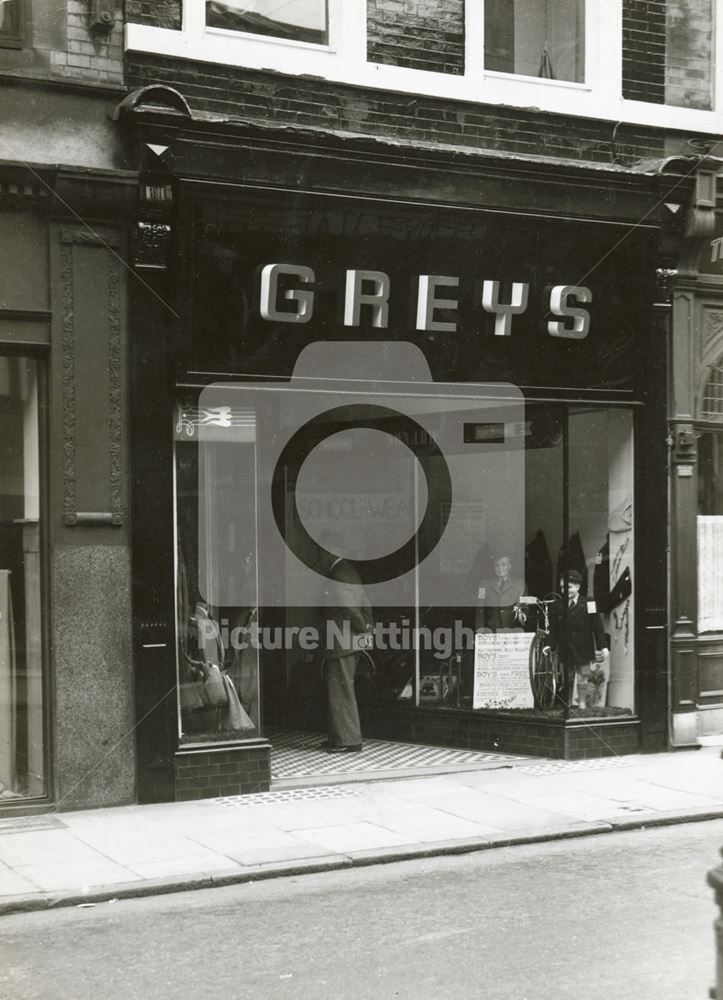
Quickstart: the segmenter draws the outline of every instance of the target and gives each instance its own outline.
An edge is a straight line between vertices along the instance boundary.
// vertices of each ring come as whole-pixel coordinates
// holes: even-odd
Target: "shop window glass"
[[[17,48],[21,47],[21,40],[20,36],[21,22],[20,0],[6,0],[0,6],[0,47],[13,48]]]
[[[699,441],[697,545],[698,551],[698,632],[723,631],[723,431],[712,430],[701,433]]]
[[[584,61],[585,31],[584,0],[485,0],[485,69],[494,71],[526,76],[577,82],[584,82]]]
[[[569,409],[561,405],[528,403],[525,424],[525,561],[519,566],[509,556],[503,521],[496,524],[491,512],[475,520],[477,537],[466,545],[467,566],[460,566],[460,608],[448,611],[448,626],[461,616],[476,631],[475,648],[442,659],[421,655],[421,702],[452,708],[493,709],[568,718],[629,714],[634,710],[633,486],[632,417],[628,411],[609,408]]]
[[[45,794],[45,772],[41,581],[39,425],[38,369],[35,361],[25,357],[0,357],[0,803],[24,797],[36,797]]]
[[[317,44],[328,44],[328,9],[327,0],[224,0],[206,0],[206,23],[208,27],[219,28],[253,34]]]
[[[567,648],[571,651],[565,666],[566,703],[571,716],[630,713],[634,708],[634,657],[635,615],[634,585],[633,450],[632,415],[626,410],[611,408],[583,408],[570,411],[568,421],[568,522],[567,539],[558,564],[559,576],[564,566],[581,574],[580,592],[575,611],[569,611],[567,625]]]
[[[192,397],[177,403],[175,424],[177,644],[180,737],[185,742],[241,739],[260,734],[258,645],[253,638],[258,620],[256,564],[256,502],[255,498],[256,424],[253,411],[233,411],[228,420],[218,414],[201,412]],[[220,605],[212,603],[214,595],[222,592],[230,602]],[[198,432],[204,426],[204,448],[198,448]],[[228,557],[220,565],[216,555],[222,548]]]

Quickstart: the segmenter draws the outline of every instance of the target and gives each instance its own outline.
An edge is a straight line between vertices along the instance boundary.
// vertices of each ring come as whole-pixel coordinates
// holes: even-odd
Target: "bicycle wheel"
[[[538,632],[530,648],[529,661],[530,682],[536,708],[547,709],[553,706],[558,687],[558,669],[557,658],[549,651],[545,653],[544,648],[549,639],[545,634]]]

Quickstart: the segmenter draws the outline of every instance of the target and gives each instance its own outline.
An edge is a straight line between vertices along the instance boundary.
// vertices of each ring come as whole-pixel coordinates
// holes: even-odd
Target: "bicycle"
[[[537,616],[535,635],[530,647],[529,660],[529,677],[535,705],[539,709],[548,709],[553,707],[558,693],[563,688],[564,680],[563,666],[557,653],[551,647],[550,606],[561,600],[559,594],[553,593],[542,599],[534,598],[523,598],[518,605],[523,603],[534,608]]]

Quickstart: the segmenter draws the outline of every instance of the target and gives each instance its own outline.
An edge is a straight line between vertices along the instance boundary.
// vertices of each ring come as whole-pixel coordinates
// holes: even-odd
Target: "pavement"
[[[128,806],[0,819],[0,914],[67,906],[231,884],[302,873],[341,869],[423,857],[454,854],[567,838],[605,835],[621,830],[723,818],[723,763],[719,746],[696,750],[570,762],[520,758],[450,773],[289,788],[259,794],[181,803]]]

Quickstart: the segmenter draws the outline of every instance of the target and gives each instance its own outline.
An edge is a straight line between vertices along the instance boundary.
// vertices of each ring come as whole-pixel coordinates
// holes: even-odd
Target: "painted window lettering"
[[[316,274],[312,268],[302,265],[273,263],[265,265],[261,271],[259,310],[262,319],[273,322],[295,324],[308,323],[314,316]],[[343,321],[345,327],[358,327],[368,320],[373,328],[384,329],[388,327],[392,284],[388,274],[377,270],[349,269],[345,271]],[[421,274],[416,277],[415,330],[422,332],[455,333],[459,325],[453,315],[459,306],[460,277],[447,275]],[[592,302],[592,290],[584,286],[562,284],[551,287],[544,315],[555,317],[547,322],[548,333],[554,337],[578,340],[588,336],[591,316],[585,306]],[[529,310],[530,283],[512,281],[510,292],[503,296],[500,280],[483,280],[477,303],[483,311],[494,316],[494,336],[512,336],[515,317]]]

